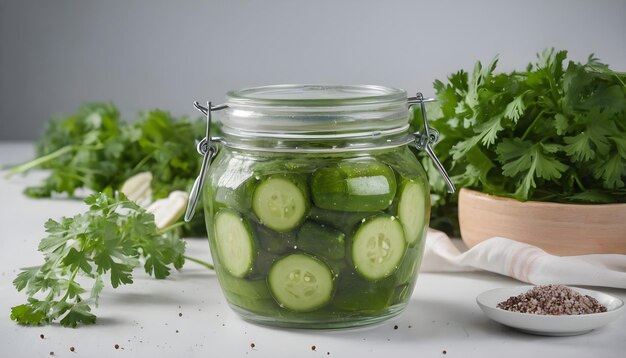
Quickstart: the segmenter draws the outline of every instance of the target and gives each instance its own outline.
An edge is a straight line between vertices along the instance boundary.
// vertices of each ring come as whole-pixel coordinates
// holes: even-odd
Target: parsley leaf
[[[96,316],[90,313],[91,309],[89,306],[81,302],[73,305],[71,307],[60,322],[62,326],[74,328],[80,324],[94,324],[96,321]]]
[[[528,200],[531,190],[537,187],[535,179],[553,180],[560,179],[564,171],[568,169],[568,166],[558,161],[554,155],[560,148],[556,145],[549,145],[541,143],[533,143],[516,138],[514,139],[504,139],[500,144],[496,150],[500,163],[503,163],[502,167],[502,175],[511,178],[518,179],[517,188],[513,196],[519,200]]]
[[[38,306],[39,301],[34,300],[26,304],[23,304],[18,306],[12,307],[10,319],[17,321],[22,324],[27,325],[39,325],[50,322],[46,320],[47,315],[43,311],[38,309],[39,305]]]

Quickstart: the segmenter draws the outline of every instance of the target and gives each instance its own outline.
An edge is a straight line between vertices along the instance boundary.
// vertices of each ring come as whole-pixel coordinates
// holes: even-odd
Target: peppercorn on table
[[[65,199],[29,199],[22,194],[23,187],[37,183],[46,176],[44,172],[34,171],[26,176],[0,179],[0,256],[0,337],[2,357],[145,357],[162,357],[176,355],[188,357],[295,357],[305,356],[318,357],[378,357],[382,355],[405,357],[487,357],[496,356],[521,357],[550,355],[576,357],[621,357],[626,349],[626,314],[605,326],[583,335],[567,337],[547,337],[524,334],[496,323],[485,316],[475,302],[477,294],[494,288],[518,286],[521,282],[486,272],[460,273],[422,273],[406,310],[400,315],[378,324],[362,328],[339,330],[305,330],[270,328],[246,322],[228,307],[219,286],[216,275],[199,264],[187,262],[182,270],[163,280],[154,280],[138,269],[134,274],[134,284],[113,288],[106,284],[100,296],[99,306],[91,312],[98,317],[95,325],[81,326],[75,329],[61,327],[58,323],[35,327],[20,326],[9,319],[11,307],[26,303],[26,295],[14,288],[12,282],[22,267],[41,265],[42,257],[37,249],[39,242],[45,235],[44,223],[50,218],[55,219],[76,214],[87,208],[81,200]],[[14,164],[32,158],[33,151],[30,143],[0,142],[0,165]],[[186,239],[188,255],[210,261],[207,239]],[[626,290],[595,288],[626,301]]]

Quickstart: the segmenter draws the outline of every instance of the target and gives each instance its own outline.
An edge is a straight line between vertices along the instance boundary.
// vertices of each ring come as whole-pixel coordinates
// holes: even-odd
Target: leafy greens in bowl
[[[528,65],[525,71],[506,73],[496,73],[497,57],[487,66],[477,62],[471,75],[461,70],[449,76],[447,83],[437,80],[434,84],[437,102],[428,106],[427,111],[431,125],[440,132],[440,140],[435,149],[457,186],[524,201],[528,200],[573,203],[626,203],[626,73],[615,72],[591,54],[586,63],[566,62],[568,52],[549,49],[537,55],[537,61]],[[458,235],[458,223],[456,215],[457,195],[447,193],[445,184],[428,160],[422,160],[431,180],[433,210],[432,225]],[[415,113],[415,123],[419,123],[420,113]]]

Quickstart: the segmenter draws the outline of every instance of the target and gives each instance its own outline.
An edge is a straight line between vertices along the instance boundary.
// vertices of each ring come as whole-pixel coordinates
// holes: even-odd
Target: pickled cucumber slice
[[[338,260],[344,258],[345,254],[345,234],[342,232],[327,226],[309,220],[302,225],[298,231],[297,236],[297,247],[298,249],[311,254],[317,257],[321,257],[328,260]]]
[[[326,305],[332,297],[334,286],[333,276],[329,267],[320,260],[306,254],[298,253],[294,253],[280,259],[273,264],[268,275],[268,285],[273,296],[280,306],[293,311],[302,312],[306,312],[313,311]]]
[[[227,295],[235,294],[236,295],[253,299],[271,299],[271,295],[265,279],[251,280],[234,277],[226,272],[223,272],[218,275],[221,287]]]
[[[363,222],[363,220],[371,216],[382,214],[382,211],[372,212],[353,212],[321,209],[315,206],[313,206],[310,211],[309,215],[309,219],[321,224],[332,227],[348,234],[352,233],[357,225]]]
[[[363,161],[343,161],[331,166],[319,168],[312,174],[311,185],[312,198],[316,206],[323,209],[358,212],[362,212],[384,210],[390,206],[396,193],[396,182],[393,170],[385,164],[374,160],[367,160]]]
[[[258,223],[253,223],[253,228],[260,247],[264,251],[269,253],[280,254],[284,253],[290,250],[293,250],[296,245],[296,233],[295,231],[284,233],[273,230],[262,224]]]
[[[391,298],[394,291],[394,283],[392,277],[378,281],[372,281],[365,279],[352,270],[351,272],[347,272],[339,277],[337,285],[337,290],[332,302],[332,306],[339,309],[347,311],[378,311],[388,307]]]
[[[423,254],[422,247],[414,247],[407,249],[406,253],[403,258],[402,261],[394,275],[396,279],[396,285],[400,285],[408,283],[415,279],[419,266],[420,266]]]
[[[249,212],[252,205],[252,195],[256,185],[256,181],[254,178],[248,179],[240,183],[234,179],[230,179],[228,180],[224,179],[225,183],[220,183],[214,190],[214,201],[217,207],[221,208],[223,207],[227,207],[236,211],[243,213]]]
[[[222,264],[232,276],[241,278],[246,276],[253,271],[256,253],[256,245],[248,223],[243,219],[239,213],[229,209],[221,209],[215,216],[215,239],[217,250],[217,254]]]
[[[413,245],[423,234],[424,230],[427,225],[427,219],[429,215],[427,212],[428,208],[428,194],[423,183],[418,181],[410,180],[402,180],[399,190],[397,208],[397,215],[401,223],[404,230],[406,240],[409,245]]]
[[[263,224],[272,229],[281,232],[287,232],[293,230],[303,222],[310,207],[306,186],[300,185],[298,178],[293,178],[286,176],[271,176],[262,181],[257,187],[254,192],[252,200],[252,207],[255,214]]]
[[[357,228],[352,238],[351,249],[351,256],[352,262],[356,270],[362,277],[373,281],[382,279],[392,274],[398,267],[405,254],[407,245],[402,226],[397,218],[385,214],[369,218]]]

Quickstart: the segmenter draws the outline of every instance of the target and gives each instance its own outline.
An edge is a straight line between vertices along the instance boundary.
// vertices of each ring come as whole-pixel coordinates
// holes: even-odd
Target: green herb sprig
[[[133,283],[133,270],[142,263],[146,274],[161,280],[169,276],[171,269],[180,269],[184,264],[186,258],[212,268],[210,264],[185,256],[185,243],[176,224],[160,230],[155,226],[153,215],[119,193],[115,197],[110,189],[103,192],[91,195],[84,201],[90,208],[83,213],[57,221],[50,219],[45,225],[47,237],[40,241],[39,250],[44,256],[44,263],[40,266],[23,269],[13,282],[18,291],[26,291],[29,302],[11,308],[11,319],[21,324],[28,325],[48,324],[58,320],[62,326],[71,327],[95,323],[96,317],[92,312],[92,306],[98,306],[100,293],[107,284],[114,288]]]
[[[605,203],[626,202],[626,74],[613,71],[591,54],[586,63],[566,62],[567,52],[550,49],[537,55],[537,63],[529,64],[524,72],[496,73],[497,58],[486,66],[477,61],[471,75],[462,70],[449,76],[447,83],[437,80],[434,85],[438,102],[427,107],[430,122],[442,135],[435,149],[456,185],[520,200],[584,203]],[[427,159],[422,161],[428,171],[433,189],[433,224],[452,233],[457,225],[456,211],[457,197],[446,192],[445,184],[439,177],[435,169]],[[415,115],[415,124],[419,123],[419,115]]]
[[[140,172],[149,171],[153,173],[152,190],[154,199],[165,198],[172,190],[189,190],[198,173],[201,158],[195,150],[194,141],[204,136],[205,121],[201,119],[176,118],[167,112],[159,110],[148,111],[139,115],[137,119],[130,121],[122,120],[116,107],[109,103],[93,103],[81,106],[75,114],[54,119],[48,122],[47,128],[36,143],[37,158],[31,161],[11,168],[7,173],[7,177],[36,168],[49,169],[49,175],[41,185],[25,188],[25,194],[30,197],[49,197],[55,194],[63,194],[73,197],[78,189],[86,188],[98,193],[109,187],[119,189],[126,179]],[[185,236],[206,236],[202,213],[198,213],[192,222],[184,227]]]

